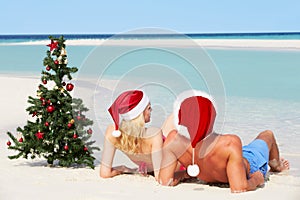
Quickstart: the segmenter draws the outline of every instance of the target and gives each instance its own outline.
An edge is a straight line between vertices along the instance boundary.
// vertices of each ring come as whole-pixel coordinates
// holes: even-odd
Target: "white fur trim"
[[[120,114],[123,119],[128,121],[129,120],[135,119],[137,117],[143,112],[149,103],[149,99],[147,95],[143,92],[143,96],[141,100],[138,104],[138,105],[128,112],[123,114]]]
[[[188,90],[179,94],[176,99],[173,105],[174,123],[178,131],[180,127],[179,127],[178,123],[179,123],[178,115],[180,108],[182,102],[186,99],[190,97],[196,96],[200,96],[206,98],[210,100],[215,108],[217,110],[215,102],[212,96],[211,96],[205,92],[197,90]]]
[[[192,164],[194,165],[189,165],[187,168],[187,172],[189,176],[194,177],[198,176],[200,172],[200,170],[197,164]]]
[[[115,137],[120,137],[121,133],[119,130],[115,130],[112,132],[112,136]]]

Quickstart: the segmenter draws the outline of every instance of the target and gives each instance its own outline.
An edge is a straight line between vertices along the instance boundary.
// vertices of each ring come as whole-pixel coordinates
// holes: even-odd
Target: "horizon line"
[[[195,32],[181,33],[0,33],[0,36],[35,36],[40,35],[38,36],[51,35],[105,35],[109,36],[116,35],[232,35],[245,34],[243,35],[250,34],[256,34],[260,35],[269,34],[300,34],[300,31],[269,31],[267,32],[205,32],[199,33]]]

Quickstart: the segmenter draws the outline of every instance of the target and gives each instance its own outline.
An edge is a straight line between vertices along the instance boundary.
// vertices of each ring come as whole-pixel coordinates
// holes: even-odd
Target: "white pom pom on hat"
[[[121,135],[121,131],[117,130],[115,130],[112,132],[112,136],[116,137],[120,137]]]
[[[116,99],[108,110],[113,120],[115,125],[115,130],[111,134],[115,137],[119,137],[121,136],[121,132],[119,130],[120,116],[125,120],[130,120],[134,119],[140,115],[145,109],[149,103],[149,99],[147,95],[143,91],[139,90],[129,90],[131,91],[126,91],[120,94]]]
[[[193,152],[192,159],[192,165],[189,165],[187,169],[187,173],[191,176],[195,177],[201,172],[197,164],[194,163],[195,151],[194,153],[196,144],[202,140],[208,135],[213,132],[213,127],[216,115],[215,104],[214,100],[211,96],[204,92],[196,90],[189,90],[183,92],[179,94],[173,106],[174,123],[178,131],[183,130],[182,126],[186,128],[190,137],[191,144]]]

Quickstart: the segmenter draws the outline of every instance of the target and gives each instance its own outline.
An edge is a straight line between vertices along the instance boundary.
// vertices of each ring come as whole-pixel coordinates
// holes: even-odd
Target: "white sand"
[[[249,48],[272,49],[279,49],[300,50],[300,40],[269,40],[247,39],[146,39],[140,40],[130,39],[132,40],[110,39],[105,40],[103,39],[79,39],[77,40],[67,40],[65,45],[83,45],[94,46],[101,45],[124,46],[142,46],[167,47],[191,47],[199,46],[209,48]],[[46,40],[44,41],[38,41],[19,43],[4,43],[0,44],[1,45],[45,45],[50,42]]]
[[[25,110],[27,106],[28,95],[34,96],[39,82],[39,78],[25,77],[7,77],[3,75],[0,76],[1,98],[0,110],[2,111],[0,123],[0,175],[1,179],[0,186],[0,200],[23,199],[23,200],[32,199],[70,199],[74,200],[93,199],[122,199],[126,200],[137,199],[149,200],[158,199],[233,199],[244,199],[255,200],[269,198],[281,200],[286,199],[292,200],[300,199],[300,177],[289,175],[289,173],[284,173],[277,175],[271,175],[264,188],[251,192],[240,194],[231,194],[229,188],[223,188],[196,183],[183,183],[175,187],[163,187],[156,183],[153,177],[144,177],[137,175],[124,175],[109,179],[105,179],[99,178],[99,162],[101,153],[97,151],[95,155],[97,159],[95,170],[84,168],[75,169],[67,168],[48,168],[44,160],[28,160],[22,159],[14,160],[10,160],[6,157],[15,153],[7,149],[6,142],[8,138],[6,134],[7,129],[14,133],[16,127],[25,125],[28,116]],[[85,104],[89,107],[90,97],[90,91],[85,89],[86,94],[82,97]],[[118,163],[133,166],[127,159],[121,157],[117,159]],[[101,145],[102,135],[98,133],[94,133],[94,139],[98,140],[97,144]],[[291,171],[295,170],[292,162],[292,167]]]

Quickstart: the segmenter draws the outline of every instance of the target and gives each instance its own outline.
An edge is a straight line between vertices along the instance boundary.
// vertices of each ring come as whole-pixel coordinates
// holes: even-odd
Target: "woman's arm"
[[[123,172],[118,169],[114,169],[112,168],[112,164],[116,149],[114,145],[112,143],[109,138],[111,137],[111,133],[114,129],[114,127],[115,126],[111,125],[107,127],[104,139],[104,147],[102,155],[100,170],[100,177],[104,178],[108,178],[113,177],[122,173]]]

